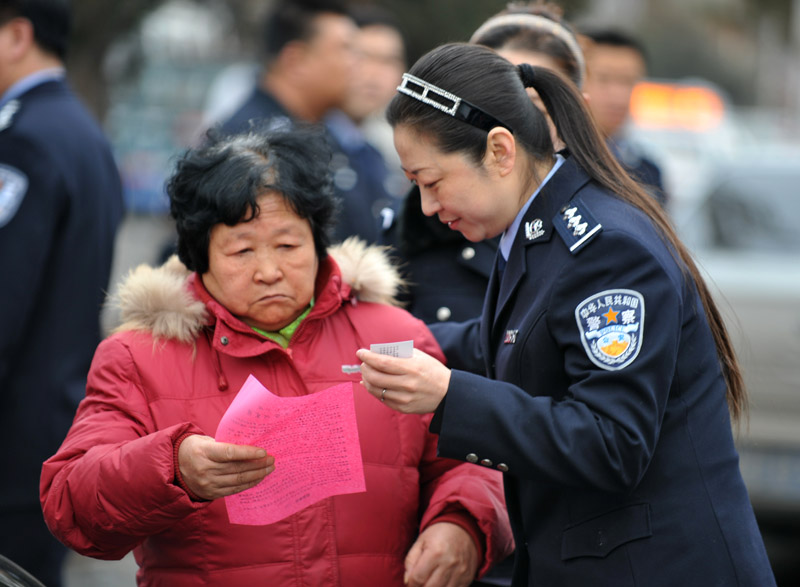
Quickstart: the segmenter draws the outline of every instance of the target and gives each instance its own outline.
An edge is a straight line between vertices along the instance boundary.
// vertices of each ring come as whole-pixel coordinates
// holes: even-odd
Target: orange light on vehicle
[[[632,120],[639,126],[647,128],[676,128],[698,132],[704,132],[712,129],[722,122],[725,112],[725,104],[721,96],[711,88],[700,86],[677,85],[652,82],[641,82],[634,88],[630,108]]]

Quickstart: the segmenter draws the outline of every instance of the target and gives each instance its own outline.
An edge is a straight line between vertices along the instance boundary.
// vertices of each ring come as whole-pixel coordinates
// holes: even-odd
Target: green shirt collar
[[[315,302],[313,297],[305,311],[292,322],[283,328],[276,332],[265,331],[255,327],[250,326],[255,332],[265,337],[270,339],[279,344],[285,349],[287,348],[292,337],[301,323],[308,315],[314,306]]]

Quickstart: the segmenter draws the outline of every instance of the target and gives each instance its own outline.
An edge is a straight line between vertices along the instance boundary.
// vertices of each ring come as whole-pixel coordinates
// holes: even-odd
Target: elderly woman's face
[[[232,226],[221,224],[214,226],[211,232],[209,247],[209,270],[202,275],[203,282],[211,295],[232,313],[249,325],[268,331],[277,331],[294,321],[308,306],[313,295],[318,263],[312,231],[309,222],[295,214],[280,194],[271,191],[257,198],[261,213],[253,220]]]

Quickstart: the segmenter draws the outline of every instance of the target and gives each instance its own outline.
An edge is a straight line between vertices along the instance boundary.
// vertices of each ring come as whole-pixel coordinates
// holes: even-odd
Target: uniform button
[[[493,463],[492,462],[490,459],[485,459],[481,460],[481,465],[489,467],[491,467]]]
[[[602,529],[597,531],[597,539],[596,543],[598,547],[603,547],[606,543],[606,537],[604,532]]]
[[[440,307],[436,313],[437,319],[440,321],[445,321],[449,320],[452,314],[451,310],[447,307]]]
[[[221,344],[224,345],[228,345],[229,341],[228,337],[226,336],[222,336],[220,340]]]
[[[462,258],[466,260],[470,260],[475,257],[476,252],[474,248],[470,247],[465,247],[462,251]]]
[[[475,453],[470,453],[466,456],[466,460],[471,463],[477,463],[478,461],[478,457]]]
[[[506,463],[501,463],[497,465],[497,469],[501,471],[502,472],[506,472],[510,469],[509,468]]]

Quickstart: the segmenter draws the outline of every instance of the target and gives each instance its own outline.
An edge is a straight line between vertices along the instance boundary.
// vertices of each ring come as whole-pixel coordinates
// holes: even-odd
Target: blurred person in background
[[[356,32],[356,27],[343,2],[336,0],[278,0],[267,15],[263,27],[263,43],[264,53],[263,70],[257,85],[249,97],[223,124],[223,131],[231,133],[246,130],[253,124],[264,126],[268,129],[291,126],[293,121],[319,123],[330,110],[341,105],[345,98],[354,65],[353,45]]]
[[[86,394],[63,446],[43,466],[41,496],[45,517],[56,536],[83,555],[115,560],[134,550],[140,585],[170,585],[363,587],[404,585],[437,587],[465,585],[512,549],[500,473],[435,456],[436,437],[428,431],[429,417],[402,415],[389,409],[359,385],[360,374],[351,370],[359,347],[375,342],[414,340],[414,346],[442,359],[441,351],[423,323],[391,304],[399,276],[381,250],[351,239],[331,248],[329,231],[334,210],[328,148],[322,133],[295,128],[256,134],[211,136],[205,145],[184,154],[166,188],[178,233],[178,256],[159,268],[141,266],[129,275],[119,293],[124,323],[98,347],[90,371]],[[335,385],[351,383],[367,491],[325,498],[275,523],[260,525],[231,524],[223,497],[250,489],[283,465],[259,447],[216,442],[213,437],[224,414],[250,374],[275,395],[288,398],[318,393]]]
[[[563,9],[556,4],[540,0],[526,3],[511,3],[504,11],[486,21],[472,36],[469,42],[490,47],[514,64],[527,63],[548,68],[564,75],[581,90],[586,76],[586,68],[583,52],[574,29],[563,17]],[[548,116],[541,100],[533,88],[528,88],[527,92],[536,106]],[[559,151],[564,146],[550,122],[553,143]]]
[[[0,487],[0,554],[18,563],[50,587],[61,585],[61,569],[66,550],[47,530],[38,501],[38,487],[41,464],[62,442],[85,390],[87,374],[94,350],[101,338],[100,311],[111,268],[116,230],[124,213],[121,183],[109,143],[98,125],[67,84],[64,62],[71,25],[70,3],[65,0],[0,0],[0,276],[0,305],[6,313],[0,339],[0,438],[5,447],[0,462],[5,480]]]
[[[635,87],[646,75],[646,53],[641,43],[631,35],[618,30],[588,30],[583,32],[587,66],[587,74],[584,89],[589,98],[588,103],[591,111],[612,152],[634,179],[640,182],[651,195],[665,208],[668,200],[659,166],[636,145],[625,136],[625,125],[629,118],[632,95]]]
[[[358,126],[367,140],[381,152],[391,172],[398,170],[404,183],[400,195],[404,195],[408,188],[408,183],[400,168],[399,159],[394,148],[391,128],[385,118],[385,109],[392,98],[406,68],[406,43],[400,27],[393,15],[380,7],[369,5],[361,5],[353,8],[351,12],[359,28],[356,40],[357,66],[350,91],[342,108]]]
[[[350,12],[358,27],[354,45],[356,58],[346,97],[341,105],[326,116],[325,123],[334,139],[345,155],[357,181],[357,190],[347,196],[346,209],[349,203],[362,209],[354,212],[365,215],[348,230],[370,243],[378,241],[382,210],[388,208],[405,195],[411,185],[403,174],[392,141],[391,129],[385,119],[385,108],[395,93],[405,67],[405,44],[398,26],[390,13],[376,6],[356,6]],[[344,225],[352,223],[351,218],[342,218]],[[358,193],[362,195],[361,202],[357,198]]]
[[[222,126],[224,132],[233,133],[255,127],[270,129],[290,126],[296,122],[321,123],[329,112],[344,105],[355,75],[356,60],[355,45],[358,30],[346,3],[340,0],[278,0],[267,15],[263,30],[264,62],[258,84],[248,99]],[[350,236],[357,236],[368,242],[375,242],[377,230],[377,214],[383,206],[372,204],[386,195],[381,183],[376,186],[369,174],[359,172],[336,137],[330,135],[330,140],[334,149],[331,165],[334,175],[334,185],[341,207],[334,229],[334,241],[339,242]]]
[[[610,153],[575,85],[548,68],[512,64],[484,46],[451,43],[434,49],[414,63],[387,112],[407,177],[420,185],[422,210],[474,242],[502,235],[478,329],[470,322],[439,342],[449,360],[461,354],[484,358],[484,376],[442,365],[417,349],[411,358],[399,359],[360,349],[362,379],[367,390],[401,413],[434,413],[430,430],[438,435],[438,454],[503,471],[506,499],[516,543],[513,585],[606,586],[740,585],[766,587],[775,583],[741,472],[731,424],[747,414],[747,394],[731,340],[707,284],[660,205],[635,182]],[[557,152],[547,120],[524,90],[535,88],[567,149]]]
[[[547,68],[562,74],[574,83],[578,88],[582,88],[585,77],[585,60],[574,28],[564,18],[562,8],[553,2],[538,1],[525,3],[515,2],[510,3],[505,10],[490,18],[475,31],[470,39],[470,43],[482,45],[495,49],[499,54],[515,64],[526,63]],[[540,100],[536,104],[541,110],[543,106]]]

